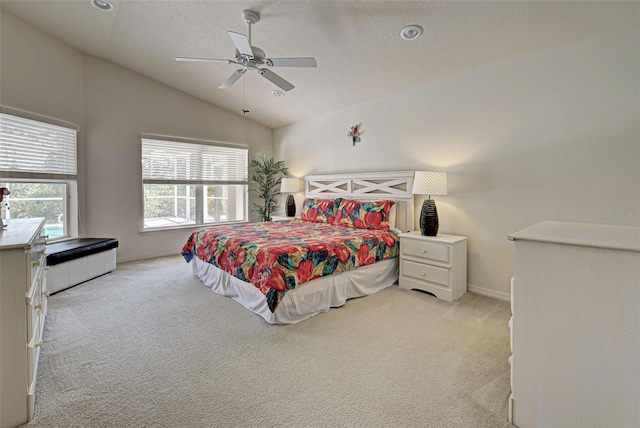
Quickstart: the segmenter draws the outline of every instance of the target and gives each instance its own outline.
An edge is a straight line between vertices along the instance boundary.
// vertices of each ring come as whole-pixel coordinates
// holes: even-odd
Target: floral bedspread
[[[203,228],[193,232],[180,252],[188,263],[196,255],[200,260],[210,263],[241,280],[251,283],[265,295],[270,311],[274,312],[287,290],[294,289],[299,285],[320,277],[342,272],[382,260],[397,257],[399,250],[399,241],[395,231],[359,229],[328,224],[294,220],[290,221],[254,223]]]

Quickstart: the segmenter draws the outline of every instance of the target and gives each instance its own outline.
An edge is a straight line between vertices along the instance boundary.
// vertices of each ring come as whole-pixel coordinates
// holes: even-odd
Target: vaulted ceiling
[[[272,129],[436,82],[441,79],[468,72],[476,68],[570,43],[602,33],[638,25],[639,2],[579,1],[333,1],[313,0],[275,1],[109,0],[115,8],[109,12],[99,10],[87,0],[0,0],[2,9],[87,54],[110,61],[240,115],[243,108],[250,109],[249,118]],[[247,27],[241,16],[244,9],[256,11],[262,19],[252,27],[252,45],[263,49],[269,57],[316,57],[318,68],[275,68],[271,69],[296,87],[278,99],[270,92],[278,88],[255,72],[248,73],[229,89],[217,89],[238,67],[234,64],[175,62],[174,57],[184,56],[234,59],[235,46],[226,31],[247,34]],[[422,37],[411,42],[400,38],[400,30],[411,23],[424,28]]]

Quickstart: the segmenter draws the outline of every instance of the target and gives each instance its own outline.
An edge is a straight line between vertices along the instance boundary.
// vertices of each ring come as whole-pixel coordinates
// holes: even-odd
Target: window
[[[0,208],[0,215],[6,219],[19,218],[46,217],[45,228],[50,239],[77,236],[77,130],[62,126],[0,112],[0,187],[7,187],[10,192]]]
[[[205,224],[246,221],[248,217],[248,149],[244,147],[234,146],[217,143],[179,141],[143,136],[141,140],[142,154],[142,176],[144,195],[144,229],[175,227],[183,225]]]

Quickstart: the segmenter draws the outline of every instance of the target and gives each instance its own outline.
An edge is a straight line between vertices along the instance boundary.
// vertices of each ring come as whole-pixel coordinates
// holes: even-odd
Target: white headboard
[[[395,171],[391,172],[345,173],[341,174],[309,175],[304,177],[305,183],[305,196],[316,198],[346,198],[367,201],[386,199],[396,201],[396,227],[404,231],[414,230],[414,198],[411,192],[413,183],[414,171]]]

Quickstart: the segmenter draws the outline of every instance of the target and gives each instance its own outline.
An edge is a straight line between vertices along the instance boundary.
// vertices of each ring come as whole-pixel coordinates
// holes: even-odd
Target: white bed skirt
[[[328,311],[332,307],[338,307],[344,305],[347,299],[370,295],[397,282],[398,278],[398,258],[383,260],[369,265],[345,272],[316,279],[287,292],[274,313],[269,310],[265,296],[255,287],[251,284],[240,280],[213,265],[194,257],[192,263],[193,272],[208,287],[218,294],[230,297],[272,324],[291,324],[299,322],[319,313]]]

